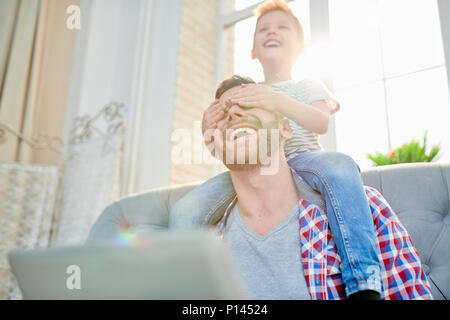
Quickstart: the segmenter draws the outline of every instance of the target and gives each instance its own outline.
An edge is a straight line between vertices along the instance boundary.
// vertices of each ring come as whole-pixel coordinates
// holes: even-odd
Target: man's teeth
[[[257,132],[253,129],[245,127],[241,127],[243,128],[239,128],[233,131],[233,138],[235,139],[239,138],[243,136],[254,134]]]

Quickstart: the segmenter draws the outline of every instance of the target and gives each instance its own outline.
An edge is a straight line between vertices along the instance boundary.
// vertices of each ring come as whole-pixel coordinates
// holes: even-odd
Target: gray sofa
[[[420,256],[424,270],[432,287],[433,294],[435,299],[450,299],[450,192],[450,164],[418,164],[396,165],[373,168],[362,172],[364,184],[379,190],[387,200],[407,229]],[[114,240],[124,228],[130,228],[139,235],[145,235],[160,231],[167,230],[170,207],[185,194],[194,188],[197,183],[187,185],[170,187],[151,190],[124,198],[109,205],[102,213],[90,231],[87,243],[99,240]],[[218,209],[218,215],[224,212],[227,204],[225,204]]]

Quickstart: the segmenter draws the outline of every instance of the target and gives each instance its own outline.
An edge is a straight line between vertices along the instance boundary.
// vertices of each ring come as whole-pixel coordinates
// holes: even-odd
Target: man
[[[251,299],[346,299],[342,278],[340,260],[333,237],[328,227],[328,219],[321,201],[315,201],[312,195],[309,202],[303,195],[312,194],[305,183],[288,166],[284,153],[284,142],[293,135],[288,121],[279,115],[260,108],[241,107],[231,103],[229,99],[240,84],[249,80],[235,76],[222,82],[218,89],[221,102],[227,104],[226,125],[222,131],[215,130],[213,155],[220,158],[229,169],[236,196],[226,213],[218,223],[217,230],[231,247]],[[369,201],[377,237],[378,256],[381,262],[382,293],[380,299],[432,299],[431,290],[421,266],[419,257],[406,230],[381,194],[375,189],[366,186],[365,190]],[[271,174],[261,174],[262,170],[277,163],[277,169]],[[243,164],[237,161],[237,154],[245,154]],[[266,152],[260,152],[262,146],[270,146]],[[373,277],[379,277],[375,269]],[[252,150],[256,144],[259,150]]]

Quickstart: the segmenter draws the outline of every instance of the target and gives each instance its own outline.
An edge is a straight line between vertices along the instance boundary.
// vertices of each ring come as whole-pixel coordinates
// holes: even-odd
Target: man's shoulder
[[[364,188],[371,211],[377,234],[387,232],[384,230],[393,224],[395,224],[399,227],[396,230],[406,234],[406,230],[403,226],[392,208],[380,192],[375,188],[368,186],[364,186]],[[298,189],[304,192],[300,194],[302,199],[300,209],[306,211],[315,209],[316,214],[321,213],[326,214],[326,209],[323,198],[321,194],[307,188],[302,188],[298,185],[303,181],[300,179],[296,180]]]
[[[365,191],[371,211],[377,235],[389,233],[394,234],[393,237],[408,236],[407,232],[397,215],[382,194],[376,189],[372,187],[368,186],[364,186]],[[391,228],[394,224],[395,228]]]

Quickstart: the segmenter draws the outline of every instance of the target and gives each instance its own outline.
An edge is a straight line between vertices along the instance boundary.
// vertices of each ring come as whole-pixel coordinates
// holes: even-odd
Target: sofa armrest
[[[87,239],[87,243],[98,241],[122,241],[125,234],[131,236],[145,236],[157,231],[165,231],[168,227],[170,209],[175,202],[200,183],[191,183],[186,185],[167,187],[149,190],[135,195],[125,197],[111,204],[105,208],[91,229]]]

